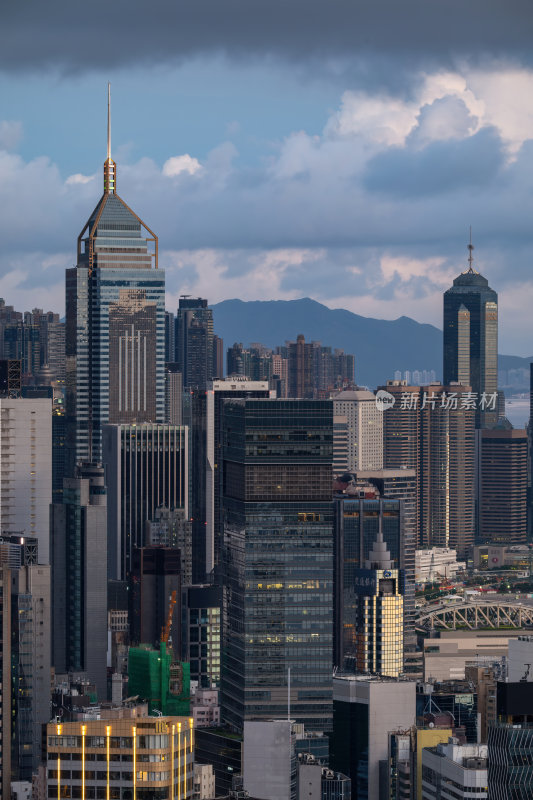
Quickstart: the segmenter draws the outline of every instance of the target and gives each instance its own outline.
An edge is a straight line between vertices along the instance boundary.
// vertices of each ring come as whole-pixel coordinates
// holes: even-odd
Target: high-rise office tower
[[[340,442],[346,442],[345,450],[347,458],[346,466],[339,461],[334,466],[336,473],[346,472],[356,472],[360,470],[378,470],[383,468],[383,422],[384,412],[377,406],[375,394],[367,390],[360,389],[343,391],[333,397],[334,413],[336,421],[335,437],[334,441],[340,449]],[[344,427],[340,424],[345,420]]]
[[[270,390],[267,381],[251,381],[231,379],[212,381],[206,396],[206,442],[207,446],[206,459],[206,571],[208,575],[220,562],[223,533],[223,513],[222,502],[223,498],[222,453],[222,415],[224,401],[229,398],[272,398],[275,394]]]
[[[447,386],[433,384],[423,388],[420,410],[420,530],[419,547],[428,548],[435,546],[455,548],[460,557],[464,557],[468,549],[474,542],[474,511],[475,491],[474,472],[475,450],[475,411],[469,388],[458,384]]]
[[[290,397],[297,398],[314,398],[313,366],[313,351],[312,344],[305,342],[305,338],[301,333],[297,338],[297,342],[288,342],[288,393]]]
[[[403,381],[387,381],[386,385],[380,386],[377,390],[384,390],[393,395],[395,403],[383,412],[383,468],[395,470],[406,469],[415,470],[416,480],[416,496],[415,525],[418,539],[419,523],[419,478],[420,456],[419,425],[419,403],[420,387],[416,385],[408,385]]]
[[[480,542],[498,544],[524,544],[527,540],[527,492],[528,470],[528,445],[527,432],[523,429],[513,429],[511,424],[506,420],[498,423],[496,427],[479,431],[478,499],[477,503],[479,518],[478,538]]]
[[[5,398],[0,396],[0,417],[1,421],[0,438],[2,469],[2,479],[0,489],[0,530],[6,532],[22,532],[22,535],[34,536],[38,539],[40,557],[43,564],[49,563],[49,507],[52,500],[52,401],[48,399]]]
[[[165,367],[165,422],[174,425],[181,425],[183,420],[183,376],[175,362],[166,362]]]
[[[483,407],[481,400],[482,396],[496,398],[497,388],[498,320],[498,297],[496,292],[490,288],[487,279],[474,269],[472,256],[473,246],[470,241],[469,248],[469,268],[454,279],[453,286],[444,293],[443,338],[443,384],[459,383],[465,386],[470,386],[477,395],[478,402],[476,406],[476,427],[489,427],[498,421],[497,407],[490,404]]]
[[[133,549],[145,545],[145,526],[147,521],[156,519],[157,509],[164,507],[170,510],[182,509],[188,519],[188,428],[183,426],[144,423],[135,425],[106,425],[103,429],[103,456],[108,494],[108,523],[109,541],[108,545],[109,577],[125,579],[132,566]]]
[[[289,667],[291,671],[290,700],[292,718],[310,730],[325,731],[331,729],[333,577],[333,530],[331,490],[333,415],[332,401],[226,399],[223,410],[224,550],[224,579],[225,591],[223,631],[222,717],[233,729],[242,730],[244,719],[275,719],[286,715]]]
[[[224,346],[223,339],[215,334],[213,337],[213,378],[223,378],[224,374]]]
[[[222,439],[221,431],[222,409],[224,400],[228,398],[266,398],[274,395],[266,381],[252,381],[234,375],[233,377],[210,382],[207,391],[196,390],[192,393],[190,411],[188,420],[191,432],[191,517],[193,521],[193,579],[195,583],[201,583],[219,566],[222,540]]]
[[[212,379],[215,360],[214,349],[213,314],[206,299],[185,296],[180,298],[176,319],[176,335],[175,358],[179,369],[183,375],[183,383],[186,388],[206,389],[208,381]]]
[[[171,312],[165,311],[165,362],[175,362],[175,340],[176,336],[175,329],[175,315]]]
[[[158,267],[158,241],[156,236],[117,194],[116,165],[111,156],[108,116],[108,152],[104,167],[104,192],[78,238],[77,266],[66,271],[66,345],[67,475],[73,475],[76,463],[100,462],[102,455],[102,427],[106,424],[131,424],[137,422],[162,422],[164,418],[165,274]]]
[[[12,751],[11,758],[12,780],[31,781],[33,774],[39,767],[42,738],[42,726],[49,721],[51,696],[50,672],[51,638],[51,585],[50,566],[31,563],[31,558],[28,563],[22,563],[18,569],[11,569],[11,597],[12,623],[11,627],[12,701],[11,721],[12,729],[11,741]]]
[[[107,548],[108,544],[106,494],[103,468],[95,465],[82,465],[77,468],[77,477],[64,479],[63,503],[51,505],[52,598],[53,602],[52,640],[53,663],[57,674],[72,671],[84,671],[97,687],[99,698],[107,698]]]
[[[334,616],[334,665],[340,669],[346,666],[354,667],[357,654],[356,628],[357,622],[358,596],[356,582],[357,572],[369,558],[375,540],[381,526],[384,540],[392,558],[405,575],[405,588],[403,619],[404,630],[403,637],[407,650],[414,645],[414,609],[415,531],[412,521],[414,500],[414,476],[412,471],[404,476],[399,473],[404,471],[384,470],[364,478],[359,474],[353,486],[349,486],[344,493],[335,496],[335,593]]]
[[[356,591],[358,595],[356,626],[356,665],[358,673],[375,674],[387,677],[399,677],[403,670],[403,607],[404,577],[392,559],[383,538],[382,519],[380,515],[380,526],[372,549],[363,569],[357,569],[355,577]]]

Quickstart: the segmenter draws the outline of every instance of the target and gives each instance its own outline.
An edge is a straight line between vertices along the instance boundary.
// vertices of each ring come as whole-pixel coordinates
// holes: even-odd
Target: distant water
[[[528,424],[529,416],[529,397],[517,397],[513,396],[506,399],[505,404],[506,412],[506,416],[515,428],[523,428]]]

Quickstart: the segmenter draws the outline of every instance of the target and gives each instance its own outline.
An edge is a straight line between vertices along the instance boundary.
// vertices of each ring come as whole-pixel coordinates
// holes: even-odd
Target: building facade
[[[478,744],[462,745],[452,738],[447,744],[439,744],[433,748],[425,748],[422,752],[422,800],[448,800],[451,794],[455,800],[485,800],[488,795],[488,749],[487,744]]]
[[[162,422],[164,418],[165,392],[164,364],[165,350],[165,273],[158,268],[158,241],[155,235],[116,193],[116,166],[108,149],[108,156],[104,166],[104,192],[78,238],[77,266],[66,271],[66,398],[67,420],[67,476],[73,476],[76,463],[102,460],[102,427],[107,424],[130,424],[136,422]]]
[[[381,787],[385,790],[387,783],[386,778],[380,777],[380,763],[388,760],[389,731],[410,729],[415,723],[415,682],[351,675],[337,675],[333,681],[334,721],[331,743],[332,752],[330,762],[331,768],[348,776],[352,782],[352,797],[370,800],[379,800]]]
[[[497,389],[498,321],[498,297],[496,292],[490,288],[487,279],[473,268],[472,247],[470,243],[469,268],[454,279],[453,286],[444,293],[443,322],[443,384],[455,382],[471,387],[479,402],[476,408],[476,427],[490,427],[498,422],[497,406],[483,408],[481,401],[483,396],[496,398]]]
[[[107,510],[107,499],[103,468],[97,465],[81,465],[76,478],[64,478],[63,503],[51,505],[52,551],[52,646],[53,664],[57,673],[86,671],[91,681],[95,683],[100,698],[107,697]]]
[[[46,751],[49,797],[85,798],[93,800],[100,797],[121,798],[137,798],[141,800],[171,799],[192,800],[194,788],[194,731],[189,718],[165,716],[152,717],[144,716],[125,719],[88,719],[81,722],[49,723],[46,730]]]
[[[468,386],[453,384],[449,386],[432,385],[422,388],[422,399],[420,409],[420,533],[419,544],[420,548],[449,547],[456,549],[459,557],[463,557],[474,543],[475,521],[475,408]]]
[[[404,576],[392,560],[383,538],[383,533],[381,524],[364,569],[357,569],[355,577],[356,591],[358,596],[356,624],[356,665],[358,673],[380,675],[386,677],[399,677],[403,671],[404,637]]]
[[[208,300],[201,298],[180,297],[176,318],[176,332],[175,359],[179,369],[183,376],[183,384],[186,389],[193,388],[203,390],[207,389],[207,384],[214,376],[215,351],[214,346],[213,316],[212,309],[208,308]]]
[[[495,428],[482,430],[479,437],[480,456],[478,486],[478,505],[479,519],[478,538],[479,542],[499,545],[524,544],[527,540],[528,468],[528,439],[526,431],[522,429],[513,429],[509,422],[499,422]]]
[[[356,579],[358,569],[362,568],[369,557],[375,540],[380,528],[391,557],[404,573],[405,583],[410,589],[405,597],[404,612],[404,642],[411,642],[414,632],[414,534],[404,523],[404,500],[381,496],[376,486],[368,481],[358,495],[343,494],[335,496],[335,592],[334,615],[334,664],[340,669],[355,664],[357,653],[357,642],[356,633],[358,598]]]
[[[124,579],[131,569],[134,548],[143,546],[145,542],[145,523],[155,519],[157,510],[162,507],[169,509],[182,509],[188,519],[188,427],[149,423],[127,425],[108,425],[103,428],[103,460],[108,491],[109,577]]]
[[[224,526],[225,539],[222,698],[222,719],[238,731],[246,719],[275,718],[285,715],[289,692],[292,717],[310,730],[330,730],[331,723],[333,575],[333,508],[331,500],[332,429],[333,417],[331,401],[257,400],[226,401],[223,413]],[[288,691],[288,669],[292,672]]]
[[[375,394],[367,390],[360,389],[343,391],[333,397],[334,413],[336,420],[336,439],[335,443],[339,456],[344,450],[347,458],[346,464],[342,464],[340,457],[334,465],[335,474],[346,472],[354,473],[363,470],[379,470],[383,468],[383,422],[384,412],[377,406]],[[340,446],[345,442],[343,437],[347,437],[345,447]]]
[[[49,534],[50,530],[49,509],[52,498],[52,402],[48,399],[13,399],[0,397],[0,453],[2,468],[2,479],[0,489],[0,530],[5,533],[18,532],[23,536],[36,537],[38,541],[40,559],[43,564],[49,563]]]

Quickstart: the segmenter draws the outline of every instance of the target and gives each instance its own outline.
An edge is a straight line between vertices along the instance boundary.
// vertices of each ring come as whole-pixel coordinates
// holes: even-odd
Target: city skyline
[[[72,235],[89,204],[97,199],[98,172],[105,146],[105,88],[108,78],[114,84],[114,148],[121,173],[121,190],[143,218],[157,221],[161,245],[160,262],[168,277],[167,307],[174,310],[181,292],[207,297],[210,303],[240,295],[243,299],[313,297],[331,307],[342,307],[367,316],[389,319],[405,314],[423,322],[440,323],[441,293],[464,268],[468,225],[472,225],[478,268],[499,291],[503,351],[529,356],[527,340],[532,330],[526,299],[531,287],[528,268],[533,253],[528,182],[531,166],[532,70],[520,29],[526,6],[515,0],[514,13],[479,15],[457,3],[447,4],[445,20],[433,9],[449,38],[448,48],[435,44],[436,23],[421,16],[413,27],[406,4],[404,14],[384,3],[398,36],[380,26],[374,12],[367,11],[371,45],[353,53],[344,34],[334,46],[330,30],[318,32],[318,21],[299,28],[292,14],[280,39],[271,25],[260,36],[245,13],[230,34],[226,25],[203,41],[192,15],[185,14],[184,30],[192,33],[178,58],[165,34],[156,53],[153,41],[164,32],[156,20],[146,33],[146,53],[135,57],[127,47],[138,34],[130,29],[121,32],[120,44],[95,67],[77,63],[73,72],[70,41],[53,51],[53,15],[65,11],[58,0],[48,15],[48,34],[34,49],[27,34],[15,55],[9,37],[21,41],[19,13],[10,9],[0,61],[0,87],[5,101],[0,121],[0,200],[6,200],[6,212],[1,221],[0,293],[20,308],[44,304],[63,312],[62,272],[73,264]],[[356,17],[341,3],[329,12],[337,31],[343,14],[349,31]],[[78,45],[88,41],[93,24],[80,27]],[[80,126],[77,97],[82,96],[88,113]],[[278,20],[279,8],[273,5],[271,22]],[[143,97],[143,114],[139,114],[139,91]]]

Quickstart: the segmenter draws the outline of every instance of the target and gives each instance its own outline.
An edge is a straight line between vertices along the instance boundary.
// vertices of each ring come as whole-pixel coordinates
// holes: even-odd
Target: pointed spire
[[[391,555],[383,538],[382,524],[383,512],[382,504],[380,500],[380,507],[378,528],[378,532],[372,549],[369,554],[369,558],[365,565],[367,569],[378,569],[385,570],[394,568],[393,560],[391,559]]]
[[[108,96],[107,119],[107,159],[110,160],[111,158],[111,103],[110,82],[108,82]]]
[[[108,81],[107,123],[107,157],[104,166],[104,194],[115,194],[116,190],[116,165],[111,156],[111,101],[110,84]]]

